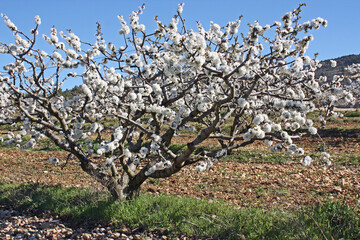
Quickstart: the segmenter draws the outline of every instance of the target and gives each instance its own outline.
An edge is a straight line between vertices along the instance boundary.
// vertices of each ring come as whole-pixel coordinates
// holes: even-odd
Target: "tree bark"
[[[114,198],[121,201],[130,199],[138,194],[141,185],[131,185],[131,177],[125,171],[121,173],[121,175],[113,176],[109,174],[104,173],[98,166],[85,156],[79,152],[73,151],[77,158],[79,159],[82,170],[88,174],[107,189]]]
[[[127,173],[124,172],[119,179],[114,178],[116,177],[111,177],[111,180],[107,186],[106,186],[109,191],[114,198],[121,201],[126,200],[132,199],[134,197],[138,196],[139,190],[140,190],[140,186],[137,187],[131,186],[130,182],[130,178]]]

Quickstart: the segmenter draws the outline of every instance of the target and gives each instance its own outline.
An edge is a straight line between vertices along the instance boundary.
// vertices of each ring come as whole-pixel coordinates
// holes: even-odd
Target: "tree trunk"
[[[140,187],[134,187],[129,184],[130,180],[129,176],[125,173],[123,173],[121,177],[118,179],[112,177],[110,182],[105,186],[109,191],[114,198],[121,201],[124,200],[128,200],[132,198],[137,196],[139,193]]]
[[[129,175],[124,171],[121,176],[117,175],[113,176],[105,173],[100,170],[97,165],[90,161],[88,158],[81,154],[75,153],[80,161],[80,165],[83,171],[87,173],[102,185],[107,188],[113,197],[117,200],[125,200],[130,199],[138,194],[140,188],[140,184],[135,185],[131,185],[131,180]]]

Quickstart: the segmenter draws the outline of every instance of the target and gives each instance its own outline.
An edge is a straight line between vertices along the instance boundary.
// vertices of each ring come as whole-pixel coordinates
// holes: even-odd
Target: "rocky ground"
[[[145,229],[133,229],[123,228],[116,230],[109,226],[104,225],[90,226],[85,226],[77,227],[67,223],[58,216],[55,216],[48,212],[40,213],[22,213],[7,206],[2,205],[0,208],[0,239],[6,240],[15,239],[27,239],[31,240],[50,239],[109,239],[123,239],[134,240],[139,239],[143,240],[158,239],[170,239],[166,231],[156,231],[150,232]],[[177,237],[171,237],[171,239],[180,239],[184,240],[190,238],[183,236],[179,236]],[[195,237],[191,239],[198,239]]]

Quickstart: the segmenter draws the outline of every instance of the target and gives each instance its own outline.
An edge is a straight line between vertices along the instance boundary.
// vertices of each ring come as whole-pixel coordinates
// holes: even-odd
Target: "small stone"
[[[20,233],[16,235],[15,238],[18,239],[23,239],[24,238],[24,234]]]
[[[85,240],[89,240],[93,238],[92,237],[91,234],[87,233],[83,233],[82,236]]]
[[[49,222],[43,222],[40,226],[41,229],[47,229],[51,227],[51,223]]]
[[[30,231],[28,232],[34,233],[38,231],[39,230],[35,227],[33,226],[27,230]]]
[[[9,210],[1,210],[0,213],[0,219],[6,219],[10,217],[10,215],[11,215]]]
[[[58,226],[61,228],[66,228],[64,224],[59,224]]]
[[[127,234],[131,233],[130,229],[129,229],[125,227],[123,228],[122,229],[121,227],[120,232]]]

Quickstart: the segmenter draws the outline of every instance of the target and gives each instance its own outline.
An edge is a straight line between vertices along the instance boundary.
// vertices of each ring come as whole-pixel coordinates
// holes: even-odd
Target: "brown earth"
[[[188,167],[168,179],[150,179],[142,186],[142,191],[152,194],[164,193],[189,196],[234,204],[239,207],[246,206],[253,206],[295,208],[305,204],[325,201],[329,199],[345,201],[351,206],[357,206],[360,202],[360,170],[359,165],[337,163],[335,158],[334,164],[328,167],[320,163],[316,163],[309,167],[302,166],[297,159],[284,163],[266,163],[256,162],[248,163],[229,161],[223,161],[215,162],[212,168],[202,173],[197,172],[193,167]],[[96,189],[104,189],[81,170],[78,164],[74,159],[70,160],[66,167],[62,169],[49,163],[48,158],[56,155],[63,163],[67,157],[66,152],[54,151],[40,151],[30,150],[22,151],[12,148],[0,148],[0,182],[13,182],[20,183],[24,182],[54,185],[60,184],[65,187],[88,187]],[[355,153],[358,159],[360,155],[360,131],[359,122],[340,123],[336,122],[328,125],[329,130],[321,130],[320,134],[333,156],[339,158]],[[319,138],[309,136],[296,143],[311,152],[323,144]],[[246,149],[265,149],[263,144],[259,142]],[[204,144],[214,144],[212,139]],[[178,139],[179,143],[189,139]]]

